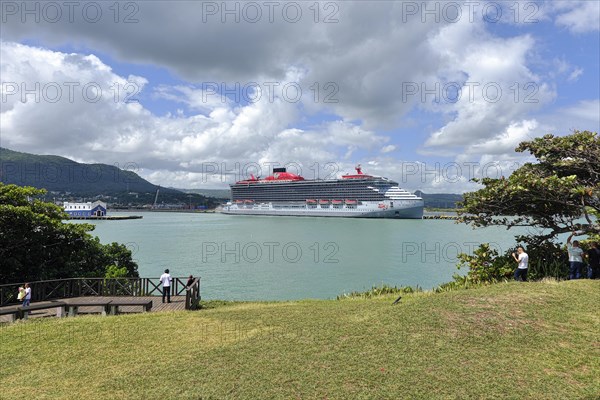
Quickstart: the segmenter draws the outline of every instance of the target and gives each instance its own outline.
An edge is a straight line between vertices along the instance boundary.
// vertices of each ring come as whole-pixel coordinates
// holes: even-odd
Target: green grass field
[[[112,317],[86,316],[69,319],[30,320],[0,327],[1,398],[66,399],[465,399],[600,399],[600,281],[581,280],[565,282],[509,283],[473,289],[434,294],[428,292],[405,295],[398,305],[391,305],[396,296],[366,299],[264,303],[234,303],[200,311],[127,315]]]

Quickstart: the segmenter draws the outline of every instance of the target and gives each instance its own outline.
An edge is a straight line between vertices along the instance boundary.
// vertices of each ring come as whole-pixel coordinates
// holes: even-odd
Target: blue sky
[[[0,146],[40,154],[56,154],[85,162],[130,163],[146,179],[165,186],[219,188],[244,175],[242,166],[254,163],[265,166],[291,163],[305,167],[308,177],[310,166],[335,164],[341,174],[360,162],[366,171],[395,179],[411,190],[460,193],[475,187],[468,179],[485,174],[493,163],[504,175],[529,158],[513,152],[518,142],[551,133],[565,135],[574,129],[598,131],[600,126],[600,1],[475,2],[471,19],[465,2],[382,2],[226,2],[231,14],[222,8],[223,2],[120,2],[119,16],[114,14],[114,3],[77,2],[71,16],[66,8],[59,15],[42,2],[29,2],[31,13],[24,13],[20,1],[2,4]],[[136,103],[124,101],[126,90],[135,92]],[[83,88],[101,90],[94,102]],[[450,166],[468,166],[449,178]],[[502,18],[482,13],[502,9]],[[71,99],[68,85],[76,85]],[[462,95],[457,101],[453,97],[458,89]],[[461,16],[451,13],[459,6]],[[269,3],[275,7],[269,18]]]

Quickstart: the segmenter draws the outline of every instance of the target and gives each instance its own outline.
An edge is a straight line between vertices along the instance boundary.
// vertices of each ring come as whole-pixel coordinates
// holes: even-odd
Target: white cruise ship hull
[[[409,219],[422,219],[424,205],[422,199],[411,199],[409,200],[400,200],[380,202],[362,202],[356,205],[343,204],[339,205],[330,204],[326,205],[313,205],[297,203],[281,204],[268,203],[254,204],[226,204],[221,211],[223,214],[246,215],[294,216],[344,217],[351,218],[386,218]]]

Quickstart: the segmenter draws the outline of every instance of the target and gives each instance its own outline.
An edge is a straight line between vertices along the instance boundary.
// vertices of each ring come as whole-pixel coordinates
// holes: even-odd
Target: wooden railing
[[[159,278],[68,278],[62,279],[30,282],[32,302],[86,296],[131,296],[135,297],[146,296],[162,296],[162,288],[159,282]],[[180,296],[185,294],[186,298],[185,309],[195,309],[200,298],[200,278],[196,277],[190,287],[185,286],[188,278],[174,277],[171,286],[171,295]],[[0,306],[20,303],[17,299],[18,289],[24,283],[0,285]]]
[[[200,299],[200,277],[194,278],[194,282],[186,289],[186,300],[185,309],[194,310],[198,308],[198,303]]]

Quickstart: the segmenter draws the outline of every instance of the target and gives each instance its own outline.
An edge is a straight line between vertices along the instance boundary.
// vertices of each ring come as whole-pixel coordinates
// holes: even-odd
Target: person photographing
[[[584,266],[583,262],[583,258],[584,252],[581,248],[579,243],[580,242],[576,240],[571,243],[572,238],[576,235],[576,232],[572,232],[572,234],[568,237],[567,242],[567,247],[569,259],[569,280],[581,278],[581,272]]]
[[[514,251],[512,254],[513,257],[518,264],[518,266],[514,274],[515,280],[520,281],[527,281],[528,263],[528,254],[524,250],[523,246],[518,246],[516,254]]]

